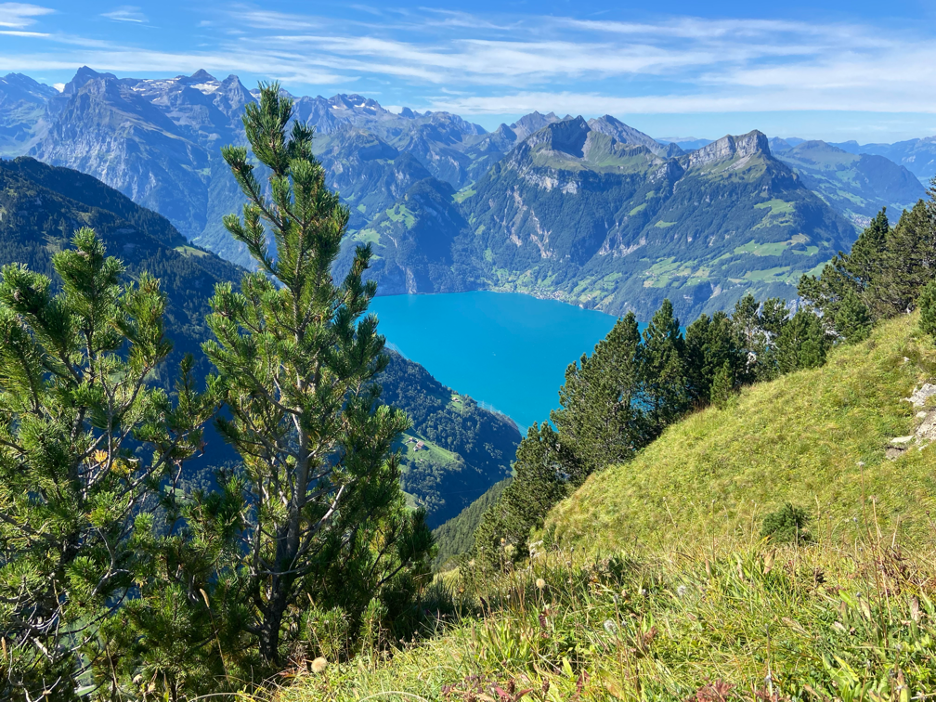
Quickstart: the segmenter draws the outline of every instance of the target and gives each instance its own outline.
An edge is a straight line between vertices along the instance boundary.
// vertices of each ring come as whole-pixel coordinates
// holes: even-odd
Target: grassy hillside
[[[551,515],[549,525],[561,537],[525,567],[482,584],[481,597],[461,600],[456,613],[442,611],[428,640],[393,651],[390,659],[369,651],[312,675],[298,670],[291,684],[272,691],[279,702],[315,700],[561,701],[662,700],[680,702],[874,701],[924,699],[936,686],[936,573],[931,520],[936,484],[936,447],[911,447],[893,461],[886,457],[893,438],[915,433],[922,412],[936,419],[936,396],[921,409],[901,400],[936,374],[936,347],[918,334],[916,315],[887,322],[865,344],[836,350],[826,367],[747,389],[725,409],[700,412],[675,425],[631,463],[593,476]],[[762,516],[789,500],[809,508],[815,543],[780,547],[758,537]],[[439,580],[461,593],[460,574],[453,571]]]
[[[936,445],[920,451],[913,446],[895,461],[885,457],[891,439],[913,434],[919,409],[904,401],[918,386],[936,379],[936,352],[931,341],[920,338],[916,316],[899,318],[880,326],[865,344],[837,349],[822,369],[800,372],[769,383],[746,388],[724,411],[710,407],[671,427],[631,463],[595,474],[570,498],[556,507],[546,525],[563,542],[593,551],[609,551],[636,544],[654,547],[711,542],[714,538],[756,532],[764,515],[789,501],[810,511],[819,533],[845,538],[866,527],[876,515],[882,529],[898,528],[907,535],[933,534],[925,512],[936,506]]]

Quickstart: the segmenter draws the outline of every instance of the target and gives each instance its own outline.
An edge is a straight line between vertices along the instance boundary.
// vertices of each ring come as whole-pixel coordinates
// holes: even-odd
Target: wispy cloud
[[[354,19],[275,11],[249,4],[235,4],[194,26],[200,51],[169,51],[157,46],[134,46],[58,33],[46,36],[26,28],[49,10],[40,6],[0,3],[0,29],[43,38],[46,50],[40,53],[12,52],[0,57],[0,69],[25,70],[84,64],[125,74],[176,73],[204,68],[217,73],[262,74],[299,89],[367,82],[366,87],[393,84],[414,108],[445,109],[468,115],[523,113],[533,109],[592,114],[847,110],[936,113],[936,31],[924,25],[906,28],[898,37],[872,25],[741,18],[713,19],[683,16],[640,22],[548,16],[483,15],[439,10],[414,11],[383,6],[360,7]],[[138,7],[124,6],[103,15],[117,21],[146,22]]]
[[[23,37],[34,37],[38,38],[51,36],[47,33],[16,30],[0,30],[0,35]]]
[[[27,27],[35,23],[37,17],[54,13],[53,9],[30,4],[20,3],[0,3],[0,27],[5,27],[17,29]]]
[[[114,21],[136,23],[143,24],[148,23],[148,19],[138,6],[121,6],[111,11],[102,14],[103,17],[110,19]]]

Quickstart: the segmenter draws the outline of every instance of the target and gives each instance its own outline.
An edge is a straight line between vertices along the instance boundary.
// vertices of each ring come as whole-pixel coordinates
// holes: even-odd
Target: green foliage
[[[730,364],[726,362],[716,373],[711,383],[710,392],[710,400],[711,404],[720,409],[724,409],[733,393],[735,386],[734,375]]]
[[[920,310],[920,326],[923,332],[936,339],[936,278],[933,278],[922,290],[918,300],[918,306]]]
[[[229,285],[217,286],[208,323],[217,340],[204,344],[205,353],[218,369],[230,418],[218,420],[219,430],[243,458],[245,489],[244,536],[248,544],[215,587],[242,589],[242,599],[252,604],[247,630],[256,637],[261,657],[270,664],[283,660],[287,611],[309,597],[325,612],[339,606],[356,624],[373,597],[383,598],[392,617],[399,615],[427,568],[432,541],[421,512],[407,512],[399,485],[398,459],[390,448],[409,423],[403,413],[378,403],[380,388],[371,381],[388,365],[375,316],[365,314],[377,287],[360,279],[370,262],[370,247],[359,247],[348,275],[336,286],[330,272],[345,233],[349,213],[325,184],[325,171],[312,155],[312,131],[297,120],[287,136],[293,103],[274,85],[262,85],[259,104],[248,104],[243,121],[253,154],[270,172],[266,189],[257,178],[245,147],[226,147],[222,152],[247,200],[242,219],[230,214],[223,222],[234,238],[246,247],[260,270],[244,276],[239,293]],[[268,249],[267,227],[276,250]]]
[[[605,338],[597,344],[591,357],[583,355],[578,364],[573,363],[567,368],[564,384],[559,392],[560,408],[551,413],[552,422],[589,473],[608,464],[630,458],[637,447],[643,444],[650,429],[648,413],[641,407],[646,404],[645,357],[635,316],[630,313],[618,321]]]
[[[799,292],[809,305],[821,312],[824,324],[829,332],[850,342],[859,341],[867,336],[871,324],[877,320],[911,312],[917,306],[917,299],[933,276],[936,263],[936,191],[930,190],[929,200],[922,199],[909,211],[905,211],[895,227],[890,227],[885,210],[881,211],[860,236],[849,254],[839,253],[823,270],[819,277],[804,276],[800,283]]]
[[[810,518],[806,511],[787,502],[780,510],[768,514],[764,517],[760,534],[762,538],[770,539],[771,543],[800,545],[810,543],[814,540],[808,529]]]
[[[835,314],[834,323],[836,332],[842,336],[847,343],[855,343],[865,340],[870,334],[874,321],[869,309],[856,292],[849,290],[845,294],[838,309]]]
[[[686,350],[678,320],[675,316],[672,305],[667,298],[653,317],[643,332],[643,376],[645,384],[642,401],[646,405],[651,431],[657,434],[687,409],[690,401]]]
[[[776,355],[780,373],[790,373],[798,370],[818,367],[824,364],[830,342],[819,318],[814,313],[800,309],[783,327],[776,341]]]
[[[501,570],[529,556],[528,537],[532,529],[539,527],[551,507],[568,494],[587,477],[587,470],[574,450],[572,443],[545,422],[541,425],[534,423],[519,446],[515,465],[515,476],[498,501],[485,512],[475,533],[470,558],[476,564],[465,577],[484,579],[493,570]]]
[[[889,233],[880,259],[881,269],[875,282],[873,302],[881,317],[913,311],[917,297],[925,284],[932,280],[936,266],[936,191],[931,191],[929,201],[921,200],[909,211],[904,212],[897,225]]]
[[[15,690],[37,699],[52,685],[58,698],[67,699],[109,646],[108,633],[122,618],[121,604],[134,584],[144,581],[150,565],[136,543],[145,539],[154,524],[144,512],[162,483],[177,478],[183,462],[195,453],[201,442],[200,426],[214,410],[208,398],[194,393],[190,380],[192,360],[184,360],[174,398],[147,383],[152,372],[164,362],[172,349],[163,329],[166,298],[155,279],[143,274],[136,285],[121,285],[122,263],[105,255],[103,243],[87,228],[74,235],[73,248],[56,254],[52,261],[61,290],[53,295],[52,280],[19,264],[5,266],[0,284],[0,566],[0,622],[4,644],[3,681],[0,686],[7,697]]]
[[[716,312],[711,318],[703,314],[686,329],[685,340],[689,371],[690,392],[697,402],[721,402],[734,387],[746,379],[748,359],[744,351],[740,326],[724,313]]]
[[[934,575],[931,550],[865,538],[807,548],[732,544],[658,551],[632,549],[587,561],[568,550],[555,551],[526,569],[487,581],[482,608],[467,606],[455,621],[421,644],[398,648],[390,660],[375,664],[361,660],[329,670],[326,675],[302,675],[276,694],[281,702],[347,702],[377,698],[466,702],[476,700],[555,702],[562,700],[689,700],[709,702],[731,700],[909,700],[925,697],[936,684],[936,609],[926,584]]]

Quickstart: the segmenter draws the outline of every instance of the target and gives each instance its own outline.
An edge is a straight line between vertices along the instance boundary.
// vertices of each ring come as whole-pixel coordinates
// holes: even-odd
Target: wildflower
[[[542,578],[537,578],[535,582],[537,589],[541,590],[545,589],[546,585],[546,581]]]
[[[617,632],[617,626],[612,620],[608,619],[603,624],[604,629],[610,636],[615,636]]]
[[[328,666],[328,662],[326,658],[320,656],[313,660],[311,666],[312,671],[317,674],[323,673]]]
[[[687,591],[687,587],[684,585],[679,585],[676,591],[677,597],[682,598],[686,595]]]

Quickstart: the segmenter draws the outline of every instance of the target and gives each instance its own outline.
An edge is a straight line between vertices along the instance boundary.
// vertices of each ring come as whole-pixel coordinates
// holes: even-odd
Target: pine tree
[[[710,402],[718,408],[722,409],[726,406],[734,390],[734,385],[733,372],[730,364],[726,362],[718,371],[712,380],[710,392]]]
[[[644,443],[647,432],[646,419],[637,401],[642,395],[642,352],[639,328],[634,314],[630,313],[617,322],[611,331],[595,348],[591,357],[583,356],[579,364],[571,364],[567,370],[564,384],[560,390],[560,408],[551,414],[552,422],[563,437],[573,445],[575,453],[590,472],[629,458]]]
[[[253,156],[270,171],[267,196],[243,147],[226,147],[222,152],[247,200],[242,219],[230,214],[223,222],[234,238],[246,246],[259,270],[244,277],[240,293],[225,284],[216,290],[208,323],[217,340],[205,344],[205,352],[220,372],[231,419],[219,422],[219,428],[243,459],[248,495],[247,549],[242,565],[249,577],[248,596],[256,615],[247,628],[258,637],[261,656],[270,663],[279,662],[282,627],[288,607],[308,593],[320,607],[342,606],[352,619],[361,615],[371,598],[410,582],[427,568],[432,540],[420,513],[406,513],[399,482],[398,459],[390,447],[409,423],[401,412],[379,404],[380,388],[371,382],[388,364],[375,316],[365,314],[377,288],[361,279],[372,257],[369,246],[358,247],[349,274],[336,286],[330,273],[346,231],[349,212],[326,186],[324,170],[312,154],[312,130],[296,121],[287,135],[294,105],[274,84],[261,86],[259,104],[248,104],[243,121]],[[268,250],[265,225],[272,237],[276,252]]]
[[[870,334],[873,324],[873,318],[868,308],[855,292],[847,291],[835,312],[834,329],[847,343],[857,343],[867,338]]]
[[[743,349],[740,334],[730,318],[723,312],[716,312],[711,318],[703,314],[687,328],[685,338],[686,351],[691,394],[694,402],[706,404],[710,401],[713,392],[712,388],[716,378],[723,370],[727,369],[731,387],[745,376],[747,362],[747,356]]]
[[[920,312],[920,326],[922,331],[932,337],[936,341],[936,278],[933,278],[923,289],[917,302]]]
[[[473,549],[468,556],[475,564],[464,573],[467,578],[483,578],[493,570],[502,569],[529,555],[528,538],[531,530],[541,526],[549,510],[583,481],[587,474],[587,470],[566,440],[545,422],[541,425],[534,423],[518,448],[514,478],[497,503],[485,513],[475,533]]]
[[[675,316],[671,302],[666,298],[643,332],[644,347],[643,360],[644,393],[642,401],[646,406],[651,432],[656,435],[688,409],[690,402],[685,346],[678,320]]]
[[[829,345],[829,340],[819,318],[811,312],[801,309],[792,317],[776,340],[776,347],[778,366],[781,373],[788,373],[802,369],[815,368],[824,364]]]
[[[190,384],[191,359],[185,359],[175,401],[147,382],[171,351],[162,326],[166,300],[156,280],[143,274],[136,285],[121,285],[122,263],[105,255],[104,247],[91,230],[82,229],[73,238],[74,249],[55,254],[52,264],[61,281],[61,292],[51,294],[52,281],[17,264],[4,267],[0,284],[0,627],[4,645],[2,696],[70,698],[88,662],[98,660],[99,646],[107,646],[106,626],[121,621],[117,615],[130,587],[148,572],[150,563],[134,546],[154,528],[149,513],[161,482],[171,490],[184,462],[200,445],[199,425],[214,411],[207,396],[196,395]]]
[[[872,310],[879,295],[878,289],[890,227],[884,207],[863,231],[848,254],[840,252],[823,269],[819,277],[804,275],[800,280],[798,292],[809,307],[822,313],[823,324],[829,332],[847,339],[850,335],[854,337],[857,329],[859,337],[864,324],[864,318],[875,319]],[[843,306],[847,306],[847,311],[841,316],[840,311]],[[846,325],[847,329],[839,327],[839,323]]]
[[[909,211],[904,213],[896,227],[889,232],[880,262],[881,271],[872,302],[874,312],[883,317],[912,312],[920,291],[933,277],[936,270],[936,191],[931,191],[931,199],[927,201],[921,200]]]

